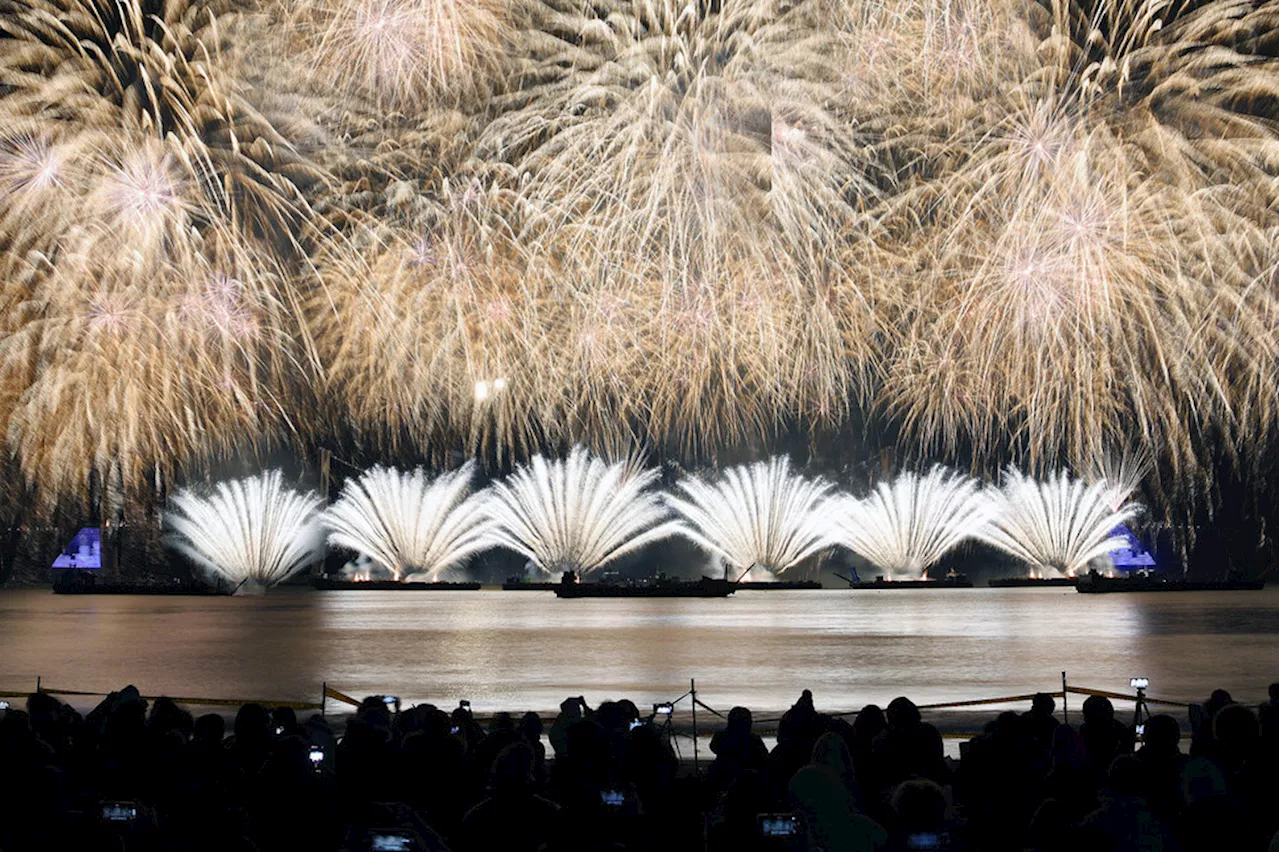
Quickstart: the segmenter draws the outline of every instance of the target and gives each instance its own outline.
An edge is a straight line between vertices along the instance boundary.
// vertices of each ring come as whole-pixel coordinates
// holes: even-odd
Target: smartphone
[[[383,696],[383,703],[389,707],[393,706],[399,701],[398,697],[392,696]]]
[[[601,800],[603,804],[612,807],[621,807],[624,803],[625,797],[622,791],[618,790],[601,790]]]
[[[759,827],[761,835],[767,837],[781,837],[792,836],[798,833],[798,820],[795,814],[789,813],[758,814]]]
[[[461,730],[459,726],[456,725],[451,727],[450,732],[451,735],[455,735],[459,734]]]
[[[673,711],[673,704],[669,702],[664,703],[657,703],[653,705],[653,710],[655,715],[671,715]]]
[[[280,736],[284,734],[285,729],[284,726],[276,726],[275,731],[276,736]]]
[[[137,819],[137,807],[131,802],[104,802],[101,807],[101,815],[104,820],[117,823],[131,823]]]
[[[944,834],[923,832],[908,835],[906,839],[906,849],[911,850],[941,850],[949,841],[948,836]]]
[[[309,754],[309,760],[318,768],[324,759],[324,751],[322,747],[313,745],[310,749]]]
[[[631,721],[629,727],[630,731],[640,727],[645,723],[638,719],[636,719]]]
[[[465,700],[460,700],[459,705],[460,708],[469,711],[471,710],[471,701],[463,699]]]
[[[370,843],[370,852],[411,852],[417,848],[414,836],[407,832],[395,830],[377,830],[371,834]]]
[[[9,702],[6,700],[0,700],[0,711],[8,710],[10,706]]]

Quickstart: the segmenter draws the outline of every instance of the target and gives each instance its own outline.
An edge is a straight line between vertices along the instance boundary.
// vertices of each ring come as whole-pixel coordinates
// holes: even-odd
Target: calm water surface
[[[739,703],[763,711],[782,711],[804,687],[813,689],[823,710],[845,710],[907,694],[921,704],[1056,689],[1063,669],[1073,684],[1126,691],[1130,675],[1147,675],[1154,697],[1201,700],[1219,686],[1241,700],[1260,701],[1278,672],[1278,592],[1269,587],[1261,592],[1081,595],[1071,590],[990,589],[880,592],[823,591],[745,592],[720,600],[558,600],[550,592],[322,592],[283,589],[258,598],[209,598],[54,595],[46,590],[0,590],[0,689],[31,689],[38,674],[50,688],[106,691],[133,682],[145,693],[254,699],[316,700],[323,681],[354,696],[391,692],[410,702],[432,701],[447,707],[466,696],[477,710],[553,710],[566,695],[584,693],[591,703],[610,697],[629,697],[641,704],[676,697],[696,677],[701,698],[720,710]]]

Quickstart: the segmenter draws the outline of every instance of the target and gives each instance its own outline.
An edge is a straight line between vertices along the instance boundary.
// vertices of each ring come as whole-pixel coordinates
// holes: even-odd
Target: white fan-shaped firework
[[[1112,510],[1118,510],[1138,488],[1154,467],[1150,453],[1145,451],[1125,451],[1105,455],[1095,460],[1090,476],[1091,482],[1099,482],[1105,484],[1105,497]]]
[[[1110,490],[1105,481],[1089,485],[1063,471],[1042,482],[1011,468],[1006,471],[1003,488],[990,491],[995,511],[979,538],[1027,563],[1034,577],[1050,571],[1071,577],[1086,569],[1090,562],[1125,544],[1125,539],[1112,535],[1113,529],[1136,515],[1137,507],[1132,503],[1113,510],[1109,502]]]
[[[421,467],[409,473],[378,466],[347,482],[339,499],[321,515],[322,524],[329,530],[328,542],[331,546],[347,548],[366,555],[395,579],[432,580],[485,547],[487,524],[483,494],[470,494],[474,464],[470,462],[457,470],[432,478]]]
[[[865,499],[847,498],[841,502],[837,522],[837,541],[845,547],[895,576],[917,578],[927,574],[928,569],[962,541],[979,533],[991,515],[991,502],[971,479],[936,466],[924,476],[911,472],[900,473],[892,482],[881,482]]]
[[[279,470],[219,484],[212,492],[203,495],[186,488],[173,498],[171,512],[166,519],[171,544],[212,576],[238,584],[249,580],[265,586],[277,584],[321,558],[322,542],[316,519],[320,501],[313,492],[302,493],[285,488]]]
[[[489,545],[505,547],[524,556],[541,571],[552,574],[562,571],[592,572],[616,559],[675,532],[678,525],[670,520],[659,495],[648,487],[657,479],[659,471],[642,469],[636,458],[611,464],[592,456],[585,448],[575,447],[566,459],[550,461],[538,454],[505,481],[494,484],[489,511],[495,526],[487,536]]]
[[[808,479],[792,471],[787,457],[774,457],[768,461],[725,469],[721,478],[713,483],[692,477],[679,483],[680,496],[668,496],[668,502],[685,520],[680,533],[720,557],[735,573],[758,571],[768,575],[778,575],[833,543],[835,508],[829,497],[830,485],[821,479]]]

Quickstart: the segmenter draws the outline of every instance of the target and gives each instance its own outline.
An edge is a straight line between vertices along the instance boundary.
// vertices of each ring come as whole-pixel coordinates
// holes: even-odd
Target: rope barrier
[[[935,710],[1021,702],[1033,700],[1036,695],[1042,694],[1065,700],[1067,693],[1104,697],[1110,699],[1132,702],[1136,700],[1136,695],[1082,687],[1068,686],[1064,684],[1064,688],[1060,690],[1001,697],[945,702],[917,705],[918,710]],[[757,719],[752,727],[759,733],[772,733],[777,729],[764,726],[777,726],[781,721],[782,717]],[[1143,700],[1148,704],[1186,708],[1193,706],[1186,702],[1182,702],[1152,698],[1144,695]],[[858,714],[860,709],[841,712],[823,714],[833,717],[843,717]]]
[[[143,700],[153,702],[163,697],[176,703],[203,706],[239,707],[247,704],[254,703],[272,707],[285,707],[304,710],[321,710],[321,703],[290,700],[256,699],[228,699],[197,697],[185,697],[165,695],[140,695]],[[107,697],[111,693],[51,688],[40,686],[38,692],[57,696],[90,697]],[[0,691],[0,698],[25,698],[33,693],[29,691]],[[341,700],[352,701],[344,696]]]
[[[933,710],[1013,703],[1031,700],[1038,694],[1064,699],[1068,693],[1132,702],[1137,696],[1112,691],[1073,686],[1066,686],[1064,690],[980,699],[964,700],[917,705],[918,710]],[[204,706],[237,707],[251,703],[269,706],[308,710],[323,710],[323,703],[302,701],[251,699],[226,699],[197,697],[152,696],[140,696],[147,701],[154,701],[161,697],[167,697],[176,703]],[[326,684],[323,688],[323,699],[331,699],[353,707],[360,707],[361,701]],[[105,697],[110,693],[48,688],[39,685],[36,690],[50,695],[88,697]],[[1192,706],[1187,703],[1143,696],[1147,704],[1186,708]],[[768,732],[781,721],[781,717],[755,720],[756,731]],[[10,690],[0,692],[0,698],[27,698],[31,691]],[[726,716],[698,699],[698,706],[723,720]],[[825,714],[836,717],[856,715],[859,710]]]
[[[1037,694],[1045,694],[1057,698],[1062,698],[1064,693],[1060,690],[1055,692],[1024,694],[1020,695],[986,699],[980,699],[937,703],[924,705],[917,705],[918,710],[939,709],[1007,703],[1032,700]]]
[[[1127,694],[1081,687],[1068,687],[1067,691],[1073,693],[1126,701],[1136,701],[1136,696]],[[1143,699],[1145,703],[1186,708],[1192,706],[1188,703],[1153,698],[1144,695]]]

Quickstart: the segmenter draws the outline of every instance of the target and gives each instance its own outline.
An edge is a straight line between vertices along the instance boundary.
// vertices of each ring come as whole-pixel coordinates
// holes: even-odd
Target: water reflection
[[[1148,675],[1155,696],[1198,700],[1220,685],[1244,700],[1261,699],[1277,671],[1277,600],[1275,592],[1086,596],[1066,590],[973,590],[908,592],[744,592],[725,600],[557,600],[549,593],[454,592],[434,593],[277,591],[261,598],[66,597],[35,590],[0,591],[0,619],[6,634],[0,688],[30,688],[38,674],[57,687],[104,691],[132,681],[146,692],[240,698],[314,699],[323,680],[351,694],[397,693],[407,701],[434,701],[448,707],[468,696],[478,711],[509,709],[553,710],[567,694],[585,693],[592,702],[624,694],[642,704],[678,696],[695,676],[705,701],[722,709],[739,703],[764,711],[785,710],[802,688],[812,688],[825,709],[849,709],[907,694],[923,704],[1057,688],[1062,669],[1077,684],[1124,690],[1131,675]]]

